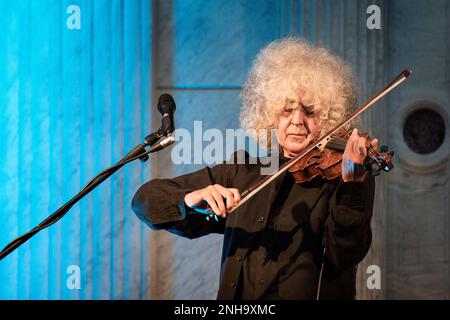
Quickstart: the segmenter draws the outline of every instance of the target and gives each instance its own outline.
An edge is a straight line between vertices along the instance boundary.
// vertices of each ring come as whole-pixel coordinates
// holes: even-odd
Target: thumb
[[[374,147],[375,150],[379,149],[378,148],[378,139],[376,138],[372,140],[371,143]]]

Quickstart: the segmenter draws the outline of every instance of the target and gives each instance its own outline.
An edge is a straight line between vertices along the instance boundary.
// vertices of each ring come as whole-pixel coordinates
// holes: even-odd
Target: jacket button
[[[241,261],[242,259],[242,257],[240,255],[236,257],[237,262],[238,261]]]
[[[258,222],[263,222],[264,221],[264,217],[262,216],[258,218]]]
[[[232,283],[231,281],[230,287],[233,288],[236,286],[236,282],[234,280]]]
[[[265,284],[264,283],[264,280],[262,279],[261,279],[257,282],[261,285]]]

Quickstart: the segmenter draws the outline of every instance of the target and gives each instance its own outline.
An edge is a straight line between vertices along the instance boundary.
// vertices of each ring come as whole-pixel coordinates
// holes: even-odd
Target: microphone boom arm
[[[174,138],[172,134],[163,137],[161,127],[159,130],[151,134],[145,138],[145,142],[137,146],[126,155],[126,156],[113,166],[106,169],[98,174],[86,184],[80,192],[38,225],[26,233],[18,237],[3,248],[3,249],[0,253],[0,261],[40,231],[52,225],[62,218],[72,207],[75,204],[99,185],[122,167],[129,162],[139,159],[143,162],[148,161],[148,154],[159,151],[170,145],[174,142]],[[144,147],[150,146],[148,152]]]

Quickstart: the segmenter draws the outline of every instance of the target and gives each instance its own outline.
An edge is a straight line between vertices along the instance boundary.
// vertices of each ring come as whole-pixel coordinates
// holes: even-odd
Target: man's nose
[[[303,113],[300,109],[301,108],[298,108],[293,111],[293,112],[291,120],[291,123],[295,125],[302,125],[304,120],[303,118],[304,114]]]

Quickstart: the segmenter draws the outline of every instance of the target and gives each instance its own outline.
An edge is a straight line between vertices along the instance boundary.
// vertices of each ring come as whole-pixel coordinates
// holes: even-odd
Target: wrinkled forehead
[[[322,103],[320,103],[321,100],[319,95],[307,90],[305,87],[300,89],[296,88],[296,89],[289,90],[284,92],[279,92],[270,99],[267,100],[268,106],[271,109],[275,111],[279,111],[286,107],[296,107],[300,105],[306,106],[318,109],[322,107]]]

